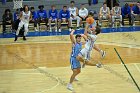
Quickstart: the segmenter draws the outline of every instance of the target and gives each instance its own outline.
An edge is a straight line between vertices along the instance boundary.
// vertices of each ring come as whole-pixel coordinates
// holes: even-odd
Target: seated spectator
[[[114,28],[114,25],[115,19],[119,19],[120,25],[122,28],[122,19],[121,10],[121,6],[120,8],[118,2],[117,4],[116,2],[115,7],[112,8],[112,23]]]
[[[125,18],[129,18],[129,25],[132,25],[131,20],[131,9],[129,5],[128,4],[127,2],[122,8],[121,11],[122,9],[122,25],[124,25],[124,20]]]
[[[83,22],[84,21],[85,21],[88,16],[88,11],[84,6],[84,4],[81,4],[81,8],[79,10],[79,16]]]
[[[59,23],[58,24],[59,32],[61,32],[61,23],[64,22],[62,23],[66,22],[64,23],[68,22],[68,27],[69,25],[70,13],[68,9],[67,10],[67,6],[63,6],[63,8],[64,9],[60,10],[59,15]]]
[[[41,4],[38,8],[40,9],[37,11],[38,21],[40,26],[40,23],[46,23],[46,27],[47,25],[47,14],[46,10],[43,10],[44,6],[42,5]]]
[[[99,17],[99,26],[103,25],[102,24],[102,20],[106,20],[106,18],[109,22],[111,26],[111,18],[109,6],[108,8],[106,3],[103,3],[103,7],[100,8]]]
[[[20,11],[20,9],[16,9],[16,11],[14,13],[14,19],[13,26],[14,24],[13,29],[16,31],[17,30],[20,19],[19,21]]]
[[[55,32],[57,32],[57,15],[58,15],[57,11],[55,7],[55,5],[52,5],[50,10],[49,11],[49,24],[50,32],[52,32],[51,23],[51,22],[55,22]]]
[[[19,19],[20,11],[21,10],[17,9],[16,10],[14,13],[14,22],[18,20]]]
[[[5,12],[2,17],[3,21],[3,33],[6,33],[6,25],[11,25],[13,29],[13,17],[11,12],[10,9],[6,9]]]
[[[31,7],[32,20],[30,20],[30,23],[34,23],[34,30],[37,31],[38,31],[37,27],[38,21],[38,19],[36,11],[35,12],[34,7]]]
[[[77,27],[79,30],[80,21],[80,17],[78,16],[78,12],[79,12],[77,7],[74,6],[75,2],[73,0],[72,2],[71,0],[69,9],[70,13],[70,25],[72,28],[72,22],[73,20],[77,20]],[[70,29],[69,29],[70,31],[72,30]]]
[[[132,7],[132,22],[133,26],[135,26],[135,22],[134,22],[137,17],[140,21],[140,2],[136,2],[138,3],[136,5]]]

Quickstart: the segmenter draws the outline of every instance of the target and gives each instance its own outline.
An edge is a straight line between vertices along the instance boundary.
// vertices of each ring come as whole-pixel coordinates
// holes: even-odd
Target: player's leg
[[[94,44],[94,49],[99,52],[102,58],[104,58],[106,56],[106,52],[102,50],[98,47],[95,45]]]
[[[21,21],[20,20],[18,27],[17,32],[16,30],[15,40],[13,41],[17,41],[20,29],[23,27],[24,23]]]
[[[24,33],[23,40],[26,40],[26,36],[28,32],[29,29],[28,28],[29,24],[27,23],[25,23],[24,26],[24,31],[25,29]]]
[[[83,63],[82,67],[86,66],[84,65],[95,66],[100,67],[100,64],[97,62],[96,61],[92,62],[90,60],[90,52],[88,52],[85,48],[83,49],[82,49],[76,58],[77,60]]]
[[[55,23],[55,32],[57,32],[57,19],[58,18],[54,19]]]
[[[103,16],[100,15],[99,18],[99,26],[102,26],[102,20]]]
[[[109,26],[113,25],[111,23],[111,15],[106,15],[107,20],[108,18]]]
[[[122,15],[119,15],[120,23],[121,28],[122,26]]]
[[[71,16],[70,18],[70,27],[72,27],[72,22],[73,18]]]
[[[62,19],[59,19],[58,23],[58,27],[60,33],[61,31],[61,27]]]
[[[112,27],[114,27],[115,21],[115,16],[113,14],[112,19]]]
[[[77,58],[73,57],[70,59],[71,66],[71,70],[72,68],[73,73],[70,78],[69,85],[68,83],[67,87],[69,90],[73,90],[72,84],[75,79],[75,78],[81,71],[80,67],[81,68],[80,62],[75,59]]]
[[[52,20],[53,19],[49,18],[49,27],[51,33],[52,31],[51,24]]]
[[[80,22],[81,20],[79,16],[76,16],[77,22],[77,28],[79,28]]]

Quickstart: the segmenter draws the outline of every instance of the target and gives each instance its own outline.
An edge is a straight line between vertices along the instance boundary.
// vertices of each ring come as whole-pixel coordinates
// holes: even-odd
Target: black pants
[[[13,22],[9,23],[10,22],[3,21],[3,33],[7,32],[6,31],[6,25],[11,25],[13,30]]]
[[[31,20],[30,23],[34,23],[34,27],[37,27],[38,21],[39,20]]]
[[[129,25],[132,25],[131,18],[132,20],[131,15],[130,13],[128,16],[129,17],[122,16],[122,25],[124,25],[124,20],[125,18],[129,18]]]
[[[39,27],[40,25],[40,23],[45,23],[45,24],[47,27],[48,19],[43,19],[43,20],[39,18],[38,21]]]
[[[19,19],[15,21],[14,24],[14,30],[17,31],[20,21]],[[20,37],[24,36],[24,26],[23,26],[19,33],[19,36],[22,36]]]

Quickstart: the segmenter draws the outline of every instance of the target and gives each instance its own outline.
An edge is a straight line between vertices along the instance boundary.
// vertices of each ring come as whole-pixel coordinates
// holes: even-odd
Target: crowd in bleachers
[[[52,23],[54,23],[54,27],[56,32],[58,31],[61,32],[61,27],[62,23],[66,23],[70,31],[73,26],[73,20],[75,20],[77,29],[81,29],[79,28],[83,25],[82,24],[86,19],[88,15],[88,11],[89,12],[84,5],[85,4],[81,4],[81,6],[79,10],[76,6],[75,8],[75,1],[71,1],[69,7],[64,5],[62,9],[58,12],[55,5],[52,5],[50,10],[45,10],[43,5],[38,6],[38,10],[37,11],[33,8],[35,7],[30,7],[30,9],[32,16],[32,20],[30,20],[30,23],[34,23],[34,29],[35,31],[39,31],[39,26],[40,28],[41,23],[43,23],[48,27],[50,32],[52,31]],[[121,8],[117,2],[114,7],[110,10],[109,6],[108,8],[106,3],[107,2],[103,3],[103,7],[102,5],[99,12],[99,16],[98,18],[99,20],[97,24],[101,26],[102,26],[103,19],[104,20],[108,20],[108,25],[112,27],[114,27],[114,24],[117,19],[120,23],[120,25],[121,27],[125,25],[124,20],[124,19],[128,18],[129,20],[129,25],[134,26],[135,26],[135,19],[140,19],[140,2],[136,2],[134,6],[130,7],[128,3],[127,3],[123,6]],[[3,31],[5,34],[6,26],[7,25],[11,24],[13,30],[17,30],[19,21],[20,13],[20,12],[24,10],[21,8],[22,9],[17,9],[13,15],[10,11],[10,9],[6,9],[2,19],[3,19]],[[76,11],[76,13],[73,13],[73,11]]]

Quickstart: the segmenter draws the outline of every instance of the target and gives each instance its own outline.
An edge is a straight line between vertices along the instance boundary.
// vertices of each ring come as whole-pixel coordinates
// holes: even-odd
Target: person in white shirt
[[[79,30],[80,21],[80,17],[78,15],[78,8],[74,6],[75,2],[73,0],[72,2],[71,0],[69,9],[70,13],[70,25],[72,28],[72,22],[73,20],[77,20],[77,27]],[[70,29],[69,29],[70,31],[72,30]]]
[[[114,28],[115,19],[120,19],[119,21],[120,23],[121,28],[122,26],[122,19],[121,10],[121,6],[120,8],[118,2],[117,4],[116,2],[115,7],[112,8],[112,24],[114,25],[112,25]]]
[[[99,26],[103,25],[101,24],[102,22],[102,20],[106,20],[106,18],[109,22],[111,26],[111,18],[109,6],[108,8],[106,3],[103,3],[103,7],[100,8],[99,17]]]
[[[32,15],[30,11],[29,12],[29,8],[28,5],[25,5],[22,12],[20,14],[20,19],[19,17],[20,21],[18,28],[16,32],[15,39],[14,41],[18,41],[17,40],[20,30],[23,26],[24,24],[24,33],[23,40],[26,40],[26,36],[29,29],[28,30],[29,22],[32,18]]]
[[[79,10],[79,16],[81,19],[81,23],[80,23],[81,25],[83,20],[84,22],[88,16],[88,11],[84,6],[84,4],[81,4],[81,8]]]

